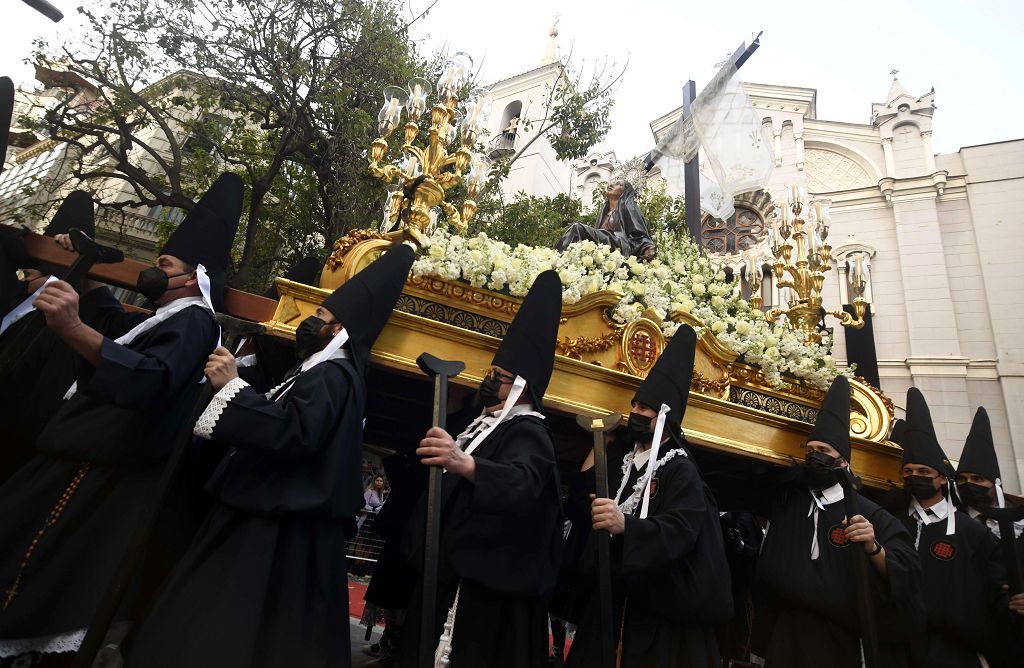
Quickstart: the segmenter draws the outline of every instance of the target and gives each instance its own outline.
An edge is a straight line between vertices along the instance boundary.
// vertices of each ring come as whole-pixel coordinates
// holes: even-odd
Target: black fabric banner
[[[876,348],[874,338],[870,306],[869,304],[864,316],[865,325],[860,329],[845,328],[847,358],[850,363],[856,365],[855,375],[862,377],[877,388],[880,388]],[[843,310],[855,317],[852,304],[844,304]]]

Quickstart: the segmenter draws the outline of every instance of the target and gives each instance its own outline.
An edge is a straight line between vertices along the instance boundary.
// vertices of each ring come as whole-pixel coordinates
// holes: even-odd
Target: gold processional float
[[[416,245],[437,226],[442,213],[451,226],[462,231],[476,211],[476,199],[488,177],[490,160],[471,151],[482,131],[487,112],[486,91],[471,90],[458,110],[460,93],[472,61],[463,53],[447,60],[431,115],[426,147],[415,146],[431,85],[422,79],[412,79],[408,89],[388,86],[379,118],[380,137],[371,144],[370,172],[391,185],[380,231],[355,230],[335,242],[316,287],[276,278],[280,298],[272,321],[264,323],[269,334],[293,340],[296,326],[329,294],[392,245],[403,240]],[[690,398],[683,425],[689,441],[715,450],[782,464],[803,457],[804,444],[825,392],[793,378],[781,389],[770,386],[759,370],[739,360],[737,353],[725,347],[707,328],[699,337]],[[615,322],[610,315],[622,295],[602,290],[563,307],[553,375],[545,396],[546,408],[569,414],[603,415],[612,412],[628,413],[633,394],[666,345],[661,318],[650,309],[628,325]],[[423,352],[466,362],[466,370],[452,381],[471,388],[478,385],[522,300],[455,280],[410,276],[393,314],[373,348],[372,359],[377,365],[408,374],[420,374],[415,359]],[[792,203],[783,203],[772,237],[775,275],[781,279],[788,272],[793,298],[788,311],[774,310],[765,315],[771,320],[785,314],[794,329],[803,330],[809,341],[815,340],[822,286],[831,248],[823,242],[821,211],[816,229],[799,218],[803,201],[795,190]],[[901,448],[886,440],[894,418],[893,403],[878,390],[854,379],[851,412],[852,466],[868,486],[885,490],[890,480],[899,480]],[[398,126],[404,109],[407,113],[402,150],[403,162],[381,165],[389,150],[387,139]],[[845,326],[862,327],[865,302],[859,295],[854,304],[855,318],[841,311],[833,313]],[[467,198],[460,210],[445,200],[446,191],[464,182]],[[670,320],[702,328],[703,323],[687,312],[672,312]],[[460,146],[453,154],[447,150],[458,138]]]

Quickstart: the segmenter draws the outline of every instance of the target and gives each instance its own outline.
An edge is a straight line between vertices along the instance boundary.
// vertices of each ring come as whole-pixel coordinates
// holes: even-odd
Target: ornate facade
[[[859,258],[871,270],[866,296],[870,302],[881,385],[901,416],[906,389],[914,384],[928,396],[940,441],[952,459],[958,458],[975,409],[984,404],[991,417],[1005,485],[1019,492],[1024,472],[1024,342],[1018,334],[1024,324],[1017,282],[1024,276],[1024,237],[1015,223],[1024,204],[1024,139],[965,147],[952,154],[936,154],[931,147],[935,110],[935,90],[914,96],[895,79],[883,101],[871,105],[869,123],[857,124],[817,118],[815,89],[747,83],[746,87],[772,141],[776,168],[768,191],[776,193],[793,184],[804,186],[812,196],[831,198],[832,226],[829,237],[836,263],[826,283],[825,305],[831,309],[850,302],[848,260]],[[738,221],[704,221],[704,244],[738,273],[744,251],[770,258],[764,229],[773,214],[770,202],[737,198]],[[766,309],[784,298],[767,273],[762,288]],[[678,108],[651,123],[653,135],[660,137],[682,113]],[[835,326],[835,358],[846,359],[846,330]]]

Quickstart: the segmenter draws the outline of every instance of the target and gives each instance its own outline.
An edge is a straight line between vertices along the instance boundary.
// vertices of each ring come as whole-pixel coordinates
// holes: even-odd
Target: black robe
[[[106,338],[102,345],[100,366],[83,369],[77,393],[65,403],[41,433],[36,445],[39,453],[0,488],[0,508],[8,509],[0,528],[0,544],[6,548],[0,556],[0,589],[9,590],[16,584],[17,593],[0,613],[0,639],[31,638],[83,629],[89,623],[144,508],[149,503],[181,423],[191,411],[200,387],[203,365],[216,343],[217,329],[211,313],[200,306],[188,306],[123,347]],[[109,330],[123,330],[137,318],[120,318],[108,313]],[[119,618],[130,617],[134,596],[129,592]],[[171,550],[171,546],[159,545],[155,555]],[[149,561],[144,568],[159,568],[156,561]],[[158,541],[176,534],[158,533]],[[21,564],[34,544],[24,569]]]
[[[24,352],[24,359],[8,377],[0,378],[0,423],[3,427],[4,437],[0,450],[0,484],[35,455],[34,444],[47,423],[61,407],[65,393],[87,363],[48,327],[41,332],[32,347]],[[102,310],[112,308],[121,309],[115,299],[113,304],[93,298],[83,297],[80,302],[80,319],[89,325],[100,319]],[[32,318],[22,317],[0,335],[0,350],[12,343],[29,324]]]
[[[613,629],[620,631],[621,668],[716,668],[721,664],[714,626],[731,618],[733,610],[730,580],[716,502],[690,456],[678,454],[661,464],[653,479],[648,518],[639,519],[641,502],[625,520],[625,533],[612,539]],[[592,578],[591,594],[568,658],[568,666],[581,668],[600,665],[599,588]],[[631,465],[623,496],[629,496],[636,482],[645,474],[650,462],[639,469]],[[588,570],[596,579],[596,540],[592,535],[588,551]],[[662,446],[662,454],[681,445],[673,440]]]
[[[755,580],[755,635],[765,639],[764,655],[769,668],[854,668],[862,665],[852,552],[860,545],[845,540],[841,525],[846,517],[842,500],[828,505],[819,514],[817,526],[819,557],[812,561],[810,554],[814,525],[808,513],[813,498],[805,485],[796,482],[776,487],[766,498],[767,505],[751,509],[769,519],[769,527],[761,548]],[[900,521],[864,496],[858,495],[858,509],[873,525],[877,540],[886,551],[887,579],[883,579],[869,564],[869,574],[875,607],[882,665],[893,668],[910,665],[906,638],[924,628],[924,606],[920,591],[921,565],[910,535]]]
[[[1008,597],[1002,588],[1005,583],[1005,568],[1002,563],[996,539],[984,526],[960,511],[956,511],[954,536],[946,536],[947,521],[943,519],[926,525],[921,524],[917,550],[921,560],[923,575],[922,587],[927,611],[927,628],[925,633],[916,637],[913,644],[915,666],[923,668],[971,668],[982,665],[976,656],[981,652],[993,668],[1000,666],[999,637],[1009,626]],[[912,536],[917,537],[918,522],[904,510],[900,518]]]
[[[365,404],[365,382],[348,359],[331,359],[302,372],[281,401],[273,401],[245,386],[227,404],[213,428],[211,444],[220,443],[230,448],[206,489],[218,499],[188,551],[170,577],[158,601],[129,644],[127,665],[147,668],[195,666],[241,667],[270,666],[334,667],[350,665],[347,583],[345,569],[345,537],[354,527],[354,516],[363,503],[361,491],[362,417]]]
[[[553,444],[546,423],[534,416],[517,416],[497,426],[472,455],[476,461],[475,483],[448,473],[443,475],[439,589],[434,637],[438,639],[460,581],[461,585],[450,658],[454,667],[527,668],[546,666],[548,646],[547,598],[555,584],[562,544],[562,517],[557,466]],[[421,573],[423,560],[425,497],[418,507],[406,533],[404,548],[410,563]],[[421,591],[416,589],[405,630],[403,666],[419,666],[416,658],[420,624]]]

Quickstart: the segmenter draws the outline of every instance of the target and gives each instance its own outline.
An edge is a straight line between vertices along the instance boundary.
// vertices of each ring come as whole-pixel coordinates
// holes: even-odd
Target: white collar
[[[972,506],[968,506],[967,511],[970,517],[976,519],[982,514]]]
[[[481,421],[488,425],[486,429],[478,432],[464,449],[467,454],[472,454],[489,435],[495,429],[504,421],[518,415],[531,414],[544,418],[540,414],[535,412],[532,405],[528,403],[521,404],[517,403],[526,388],[526,380],[521,376],[517,375],[507,396],[500,412],[496,417],[488,415],[483,417]]]
[[[912,498],[908,511],[908,515],[912,517],[916,517],[925,525],[945,519],[949,511],[949,504],[945,498],[928,508],[924,508],[916,498]]]
[[[545,419],[545,416],[534,410],[532,403],[526,402],[513,405],[506,413],[506,419],[521,415],[532,415],[541,419]],[[483,419],[486,423],[500,418],[503,408],[496,412],[487,412]]]
[[[344,348],[339,346],[327,356],[319,359],[320,351],[311,355],[304,360],[300,367],[300,373],[308,370],[317,364],[328,360],[341,359],[347,359],[348,355]],[[341,337],[340,333],[333,338]]]
[[[647,464],[650,458],[653,448],[649,448],[643,451],[636,452],[633,459],[633,465],[635,469],[639,471],[643,466]]]
[[[844,499],[844,491],[842,487],[838,482],[831,486],[819,491],[811,491],[812,495],[818,503],[819,507],[826,505],[830,505]]]

